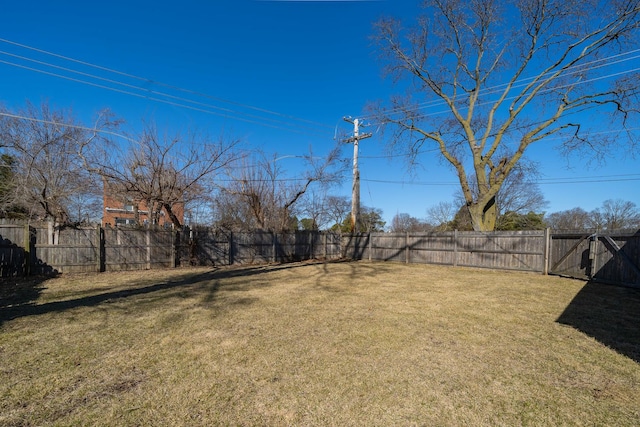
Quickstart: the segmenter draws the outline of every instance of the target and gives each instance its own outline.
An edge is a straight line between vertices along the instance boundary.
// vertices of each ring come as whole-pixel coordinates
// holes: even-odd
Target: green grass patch
[[[64,276],[42,282],[32,301],[0,305],[0,426],[73,425],[500,425],[640,425],[640,291],[540,275],[445,267],[360,262],[279,265],[216,270],[188,269]]]

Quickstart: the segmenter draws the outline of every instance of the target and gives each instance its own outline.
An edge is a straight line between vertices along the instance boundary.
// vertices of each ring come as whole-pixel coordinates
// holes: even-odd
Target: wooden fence
[[[248,232],[223,232],[219,230],[205,229],[198,229],[186,232],[182,235],[186,242],[180,246],[181,262],[187,259],[193,264],[203,265],[209,264],[222,265],[279,262],[314,259],[335,259],[341,257],[341,239],[339,234],[333,233],[299,231],[294,233],[274,233],[262,231]]]
[[[206,228],[180,231],[115,228],[68,228],[57,231],[49,226],[28,226],[17,224],[0,224],[0,277],[57,272],[94,272],[175,267],[182,265],[220,265],[286,262],[299,260],[348,258],[358,260],[435,264],[536,272],[609,282],[640,287],[640,232],[599,234],[583,233],[552,233],[548,230],[486,233],[472,232],[416,233],[373,233],[342,236],[334,233],[308,232],[282,233],[260,232],[231,233]]]
[[[2,224],[0,228],[0,277],[34,274],[93,272],[166,268],[182,265],[217,265],[248,264],[315,259],[334,259],[340,257],[340,236],[332,233],[308,232],[284,233],[257,232],[249,233],[227,233],[210,229],[187,230],[182,231],[100,227],[54,229],[50,226],[28,226],[16,224]]]
[[[452,231],[437,233],[376,233],[355,235],[346,237],[344,256],[355,259],[367,259],[373,261],[392,261],[408,263],[420,263],[526,271],[546,273],[549,235],[548,231],[526,231],[489,233]]]

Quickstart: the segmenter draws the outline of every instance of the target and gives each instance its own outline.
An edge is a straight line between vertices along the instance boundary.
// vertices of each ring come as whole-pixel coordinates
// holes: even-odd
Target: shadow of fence
[[[558,323],[570,326],[597,340],[613,350],[640,363],[640,290],[631,288],[611,285],[595,281],[588,281],[578,293],[557,320]]]

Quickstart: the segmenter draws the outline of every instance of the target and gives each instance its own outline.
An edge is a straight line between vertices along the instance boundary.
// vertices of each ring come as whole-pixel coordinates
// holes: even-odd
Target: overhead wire
[[[111,87],[92,82],[87,81],[46,71],[37,69],[23,65],[13,63],[0,59],[0,63],[2,63],[16,67],[21,68],[51,76],[83,84],[104,89],[127,95],[178,107],[200,112],[217,115],[218,116],[246,122],[276,129],[299,133],[304,133],[303,131],[290,128],[286,128],[269,123],[257,120],[253,120],[228,114],[215,112],[191,105],[183,104],[167,100],[125,90]]]
[[[622,75],[640,71],[640,67],[609,74],[602,76],[600,76],[585,80],[581,80],[577,82],[546,89],[540,91],[539,94],[543,94],[562,89],[595,82],[601,80]],[[450,109],[443,110],[421,115],[421,118],[431,117],[438,115],[451,113]],[[378,122],[366,123],[370,126],[387,124],[394,122],[391,120],[384,119]],[[492,100],[490,101],[479,102],[473,106],[476,107],[488,105],[492,105],[499,100]],[[423,109],[422,107],[414,107],[412,108],[407,108],[402,110],[402,112],[414,112]],[[505,97],[502,102],[516,99],[521,95],[519,94],[509,97]],[[441,104],[437,105],[447,105],[443,100]],[[469,107],[463,105],[463,110]]]
[[[588,177],[562,178],[547,178],[532,180],[529,182],[541,185],[553,185],[572,184],[595,183],[619,182],[632,181],[640,181],[640,174],[627,174],[625,175],[608,175]],[[384,184],[388,184],[408,186],[458,186],[461,184],[457,181],[455,182],[441,182],[419,181],[391,180],[385,180],[361,178],[361,181],[366,182],[370,182]]]
[[[118,137],[128,141],[136,143],[137,141],[129,137],[119,133],[111,131],[105,129],[95,128],[56,121],[41,119],[14,114],[2,112],[0,110],[0,116],[18,119],[31,121],[41,123],[48,124],[81,130],[89,131],[104,134],[106,134]]]
[[[26,61],[72,73],[98,80],[153,94],[184,102],[225,112],[225,116],[242,120],[244,118],[228,115],[227,113],[235,113],[244,114],[237,111],[215,105],[192,100],[185,98],[126,83],[91,74],[49,63],[18,55],[0,50],[0,54],[2,54]],[[41,70],[24,66],[6,61],[0,60],[0,62],[10,65],[22,68],[26,68],[32,71],[46,73],[53,76],[63,78],[68,78],[65,76],[51,73]],[[283,123],[281,120],[266,118],[252,114],[243,113],[248,117],[270,121],[278,123]],[[109,86],[98,85],[94,83],[76,79],[74,81],[107,89],[112,90]],[[123,93],[133,95],[139,95],[126,91],[120,91]]]
[[[564,77],[596,69],[615,65],[624,62],[640,58],[640,54],[622,59],[612,61],[611,58],[618,58],[639,53],[640,49],[635,49],[622,53],[608,56],[584,63],[575,65],[568,68],[569,72],[563,74]],[[552,73],[552,71],[536,76],[531,76],[516,80],[512,83],[502,83],[486,88],[480,89],[484,96],[502,92],[504,88],[511,84],[511,89],[526,86],[525,82],[539,78]],[[412,112],[438,106],[447,106],[446,102],[438,97],[434,99],[417,104],[411,108],[404,108],[398,107],[385,110],[385,113],[391,115]],[[579,82],[579,84],[585,84],[593,81],[640,70],[637,68],[623,72],[614,73],[597,78]],[[374,115],[369,115],[362,118],[364,120],[370,120],[377,117]],[[450,112],[450,110],[444,110],[444,111],[428,114],[428,116]],[[577,84],[572,82],[572,84],[559,87],[555,87],[550,90],[554,90]],[[497,101],[493,100],[477,105],[483,105],[490,104]],[[384,122],[374,122],[369,125],[384,124]],[[504,100],[509,100],[513,99],[516,97],[509,97]],[[594,64],[599,64],[601,65],[591,66]]]
[[[287,131],[298,132],[302,133],[302,131],[291,128],[289,122],[282,122],[283,119],[299,121],[298,127],[308,128],[312,126],[327,130],[333,128],[332,126],[254,106],[213,96],[200,92],[172,85],[105,67],[5,39],[0,37],[0,42],[2,42],[85,66],[144,82],[148,84],[160,86],[185,93],[248,109],[276,117],[281,119],[242,112],[198,101],[182,96],[178,96],[103,77],[73,69],[4,51],[0,51],[0,53],[37,64],[113,84],[142,92],[138,93],[84,80],[79,79],[24,65],[2,60],[0,62],[8,65],[59,78],[124,94],[197,111]],[[188,105],[155,97],[149,97],[148,94],[164,97],[194,105]],[[206,110],[206,108],[218,110],[223,112]]]

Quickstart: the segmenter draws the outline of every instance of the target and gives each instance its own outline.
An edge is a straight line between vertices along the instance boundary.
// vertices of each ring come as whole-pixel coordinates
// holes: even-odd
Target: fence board
[[[95,228],[65,228],[56,231],[52,227],[38,226],[35,230],[36,242],[34,246],[35,257],[38,261],[36,271],[43,274],[46,270],[64,273],[94,272],[99,258],[99,244]],[[58,244],[48,244],[52,241]]]
[[[482,233],[476,232],[430,233],[409,234],[403,233],[375,233],[350,236],[345,239],[346,255],[355,259],[367,259],[379,261],[389,261],[468,266],[473,267],[540,272],[544,271],[545,255],[545,231],[521,231],[518,232]]]
[[[580,233],[561,233],[552,235],[551,265],[550,273],[583,279],[590,279],[631,286],[640,287],[640,232]]]
[[[8,277],[21,276],[26,274],[25,269],[25,262],[27,254],[24,247],[24,242],[25,226],[12,224],[0,224],[0,277]]]
[[[159,268],[168,268],[174,266],[174,251],[172,230],[151,230],[127,228],[109,228],[104,228],[105,271],[133,270]]]

